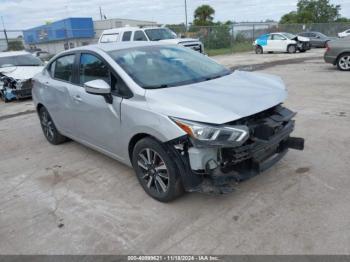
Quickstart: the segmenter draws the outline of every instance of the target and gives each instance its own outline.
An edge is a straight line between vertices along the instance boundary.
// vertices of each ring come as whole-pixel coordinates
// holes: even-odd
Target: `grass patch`
[[[238,42],[234,43],[232,47],[216,49],[205,49],[205,52],[210,56],[223,55],[227,54],[243,52],[252,51],[253,49],[251,42]]]

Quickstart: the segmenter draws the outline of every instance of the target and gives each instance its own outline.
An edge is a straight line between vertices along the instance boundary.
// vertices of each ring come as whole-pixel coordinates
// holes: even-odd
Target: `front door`
[[[99,79],[106,81],[109,85],[115,85],[115,80],[107,65],[98,57],[89,53],[81,53],[79,60],[79,84],[70,89],[70,93],[72,104],[72,114],[74,133],[77,138],[118,156],[120,151],[120,143],[119,139],[121,130],[120,129],[121,122],[120,113],[122,99],[121,97],[113,96],[113,102],[111,103],[105,99],[105,97],[101,95],[88,94],[83,87],[84,83],[94,80]]]
[[[271,51],[285,52],[287,49],[287,39],[283,36],[279,34],[272,34],[271,36],[271,40],[268,40]]]

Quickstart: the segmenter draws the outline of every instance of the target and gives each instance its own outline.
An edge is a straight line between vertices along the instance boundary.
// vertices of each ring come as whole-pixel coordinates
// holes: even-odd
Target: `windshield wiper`
[[[170,86],[166,84],[162,84],[160,85],[148,86],[144,86],[145,89],[157,89],[166,88]]]
[[[15,65],[18,66],[41,66],[38,64],[18,64],[20,65]]]

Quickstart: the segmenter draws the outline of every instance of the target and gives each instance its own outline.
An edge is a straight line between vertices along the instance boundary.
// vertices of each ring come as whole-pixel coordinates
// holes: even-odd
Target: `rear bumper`
[[[327,53],[325,53],[324,56],[324,60],[327,64],[328,63],[335,65],[336,63],[337,57],[329,54]]]

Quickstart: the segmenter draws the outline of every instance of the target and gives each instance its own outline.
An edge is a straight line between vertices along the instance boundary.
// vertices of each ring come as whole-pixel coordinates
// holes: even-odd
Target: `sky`
[[[161,24],[175,24],[185,22],[184,5],[184,0],[81,0],[0,0],[0,14],[3,18],[6,29],[26,29],[43,24],[47,21],[53,21],[69,17],[91,17],[94,19],[99,19],[99,6],[101,6],[104,14],[109,18],[123,18],[155,21]],[[217,21],[233,20],[237,22],[254,21],[260,21],[268,19],[279,20],[282,15],[296,9],[297,0],[187,0],[189,21],[192,21],[194,10],[200,5],[205,4],[209,4],[216,10],[215,19]],[[342,7],[341,15],[346,17],[350,17],[350,0],[330,0],[334,4],[340,4]]]

